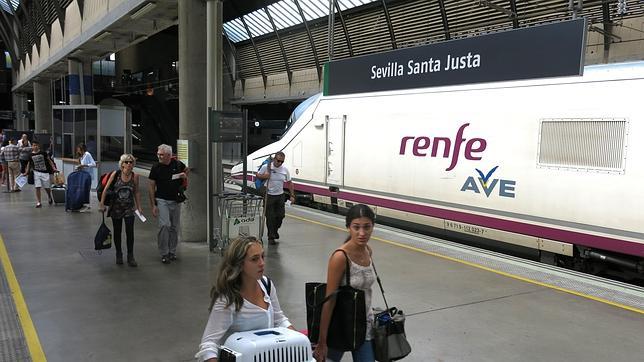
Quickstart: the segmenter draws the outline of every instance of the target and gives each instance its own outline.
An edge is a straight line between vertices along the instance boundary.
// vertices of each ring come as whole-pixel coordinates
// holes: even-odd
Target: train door
[[[326,127],[326,183],[332,185],[339,186],[343,186],[344,180],[343,174],[344,166],[344,149],[345,133],[346,115],[340,116],[329,116],[327,115],[325,119]]]

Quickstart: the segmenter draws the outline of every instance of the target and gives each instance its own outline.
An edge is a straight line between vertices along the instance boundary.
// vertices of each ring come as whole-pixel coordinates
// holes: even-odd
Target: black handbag
[[[103,220],[96,234],[94,242],[95,250],[102,250],[111,248],[112,242],[112,236],[111,231],[105,223],[105,216],[103,212]]]
[[[375,309],[373,333],[373,338],[374,354],[376,361],[383,362],[395,361],[403,358],[411,353],[411,347],[407,340],[404,328],[405,318],[404,312],[395,307],[389,308],[385,296],[384,290],[372,259],[372,263],[376,277],[379,286],[387,309],[383,311]]]
[[[342,351],[356,351],[365,341],[367,324],[366,315],[365,295],[363,290],[353,288],[350,284],[350,266],[348,257],[344,251],[340,250],[344,253],[346,260],[346,269],[345,273],[346,285],[341,286],[330,295],[326,297],[326,283],[312,282],[307,282],[305,286],[306,298],[307,326],[309,333],[309,338],[312,343],[317,343],[319,336],[321,312],[324,303],[332,298],[336,299],[327,334],[327,345],[334,349]]]

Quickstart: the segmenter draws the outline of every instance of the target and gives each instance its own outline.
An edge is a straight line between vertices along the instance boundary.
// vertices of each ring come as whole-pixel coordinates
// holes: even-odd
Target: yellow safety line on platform
[[[596,301],[641,314],[644,314],[644,310],[614,302],[604,299],[575,291],[552,285],[494,269],[474,263],[462,260],[410,246],[378,237],[372,236],[373,239],[389,244],[404,248],[429,255],[459,263],[515,279],[525,282],[556,290]],[[346,232],[346,229],[339,227],[327,224],[291,214],[287,214],[289,217],[321,226]]]
[[[46,358],[38,337],[36,330],[34,326],[25,301],[21,291],[20,286],[13,270],[2,236],[0,234],[0,258],[15,305],[31,357],[34,362],[46,362]]]

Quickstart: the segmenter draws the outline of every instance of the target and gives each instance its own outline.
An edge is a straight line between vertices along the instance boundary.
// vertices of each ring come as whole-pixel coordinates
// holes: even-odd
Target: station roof
[[[644,16],[644,0],[360,0],[223,0],[224,33],[227,39],[225,72],[234,80],[286,72],[290,83],[292,72],[301,69],[317,68],[319,77],[322,62],[331,58],[338,59],[488,33],[566,20],[575,17],[587,17],[590,31],[602,34],[606,46],[622,40],[612,32],[615,27],[623,26],[622,19]],[[42,35],[50,36],[52,24],[58,19],[64,25],[66,8],[75,3],[81,9],[91,3],[87,0],[0,0],[0,38],[15,63],[31,52],[34,46],[39,49]],[[103,57],[107,49],[117,50],[146,39],[152,33],[141,24],[152,23],[156,32],[178,21],[178,0],[148,0],[141,7],[153,2],[155,8],[144,16],[146,21],[126,19],[111,27],[109,37],[101,41],[98,36],[81,47],[85,56]],[[330,1],[334,8],[333,43],[329,46],[328,14]]]

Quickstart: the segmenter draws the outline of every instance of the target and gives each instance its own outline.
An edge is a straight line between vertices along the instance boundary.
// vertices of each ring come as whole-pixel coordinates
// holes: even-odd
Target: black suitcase
[[[59,204],[65,204],[66,200],[66,189],[64,185],[60,186],[54,186],[51,188],[52,196],[53,200],[56,205]]]

